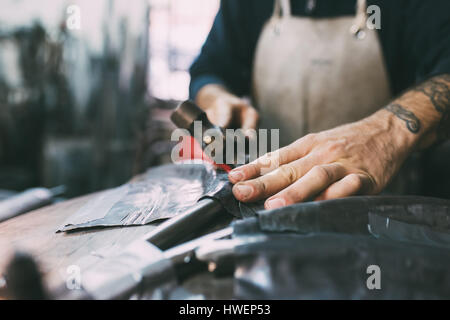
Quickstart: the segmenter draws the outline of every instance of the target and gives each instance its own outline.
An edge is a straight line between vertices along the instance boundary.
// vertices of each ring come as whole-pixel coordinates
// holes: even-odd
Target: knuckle
[[[271,160],[271,153],[268,153],[262,157],[258,159],[258,165],[261,166],[265,167],[270,166]]]
[[[266,181],[265,181],[262,179],[256,179],[255,182],[255,186],[257,191],[258,189],[258,193],[261,194],[265,195],[267,193],[268,187]]]
[[[281,176],[291,184],[295,182],[298,178],[296,169],[293,166],[289,165],[284,165],[280,167],[279,171]]]
[[[359,190],[363,187],[363,183],[362,182],[361,177],[356,174],[350,174],[347,178],[347,182],[349,186],[350,186],[352,190]]]
[[[339,151],[343,148],[344,144],[342,141],[336,141],[328,143],[327,150],[330,153],[335,153]]]
[[[310,133],[295,141],[288,146],[289,147],[296,148],[301,146],[305,144],[309,144],[313,143],[316,138],[317,135],[315,134]]]
[[[281,164],[289,162],[289,155],[291,151],[291,150],[288,145],[287,147],[284,147],[272,153],[271,157],[273,162],[279,166]]]
[[[313,141],[316,137],[317,135],[313,133],[310,133],[306,135],[302,138],[306,141]]]
[[[258,165],[250,163],[250,164],[247,165],[242,167],[240,170],[241,170],[244,176],[244,179],[247,179],[255,176],[259,174],[259,170],[260,170]]]
[[[311,173],[321,181],[325,181],[324,182],[332,180],[332,177],[328,170],[324,167],[319,165],[318,166],[314,166],[311,171]]]
[[[303,189],[298,186],[294,186],[293,188],[290,188],[285,192],[284,197],[286,199],[287,203],[292,204],[304,201],[305,200],[305,196],[303,190]]]
[[[244,169],[245,173],[249,173],[252,174],[258,170],[258,168],[257,164],[251,163],[249,164],[248,165],[243,167],[242,169]]]
[[[275,169],[279,165],[280,161],[280,157],[279,159],[280,154],[277,152],[269,152],[264,156],[260,158],[259,163],[262,167]]]
[[[343,152],[346,148],[347,144],[345,140],[346,139],[342,139],[335,141],[331,141],[326,144],[323,150],[324,156],[328,156],[335,157],[343,153]]]

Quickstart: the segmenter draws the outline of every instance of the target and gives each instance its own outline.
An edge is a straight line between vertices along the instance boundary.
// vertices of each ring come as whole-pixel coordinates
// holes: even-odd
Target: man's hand
[[[354,123],[316,134],[307,135],[290,145],[259,159],[252,163],[234,170],[229,175],[231,182],[236,183],[232,191],[238,200],[246,202],[268,198],[265,204],[266,209],[272,209],[314,199],[319,200],[333,199],[362,194],[374,194],[380,192],[387,184],[403,162],[405,158],[405,151],[393,145],[391,136],[392,124],[381,124],[375,117],[360,122]],[[259,175],[264,169],[273,165],[274,161],[279,163],[279,167],[264,176]]]
[[[340,198],[356,195],[367,195],[380,193],[395,174],[412,151],[419,147],[424,148],[437,141],[439,132],[447,130],[449,126],[450,94],[450,78],[448,74],[434,78],[407,92],[388,106],[369,117],[360,121],[316,134],[310,134],[275,152],[264,156],[254,162],[231,171],[229,175],[230,181],[236,184],[232,190],[237,199],[245,203],[268,198],[265,203],[266,209],[273,209],[309,200],[324,200]]]
[[[226,91],[223,87],[216,85],[205,85],[199,92],[196,99],[197,104],[205,111],[210,121],[219,126],[225,128],[242,128],[244,131],[250,129],[256,129],[259,118],[258,112],[249,104],[245,101]]]

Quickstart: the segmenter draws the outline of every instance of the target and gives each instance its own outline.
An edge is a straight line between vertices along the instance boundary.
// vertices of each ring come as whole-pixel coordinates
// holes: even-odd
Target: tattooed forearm
[[[427,96],[430,100],[437,111],[442,114],[441,120],[439,125],[437,129],[438,140],[444,140],[450,138],[450,75],[446,74],[434,78],[416,87],[414,90],[418,92],[421,92]]]
[[[406,122],[406,125],[409,131],[415,134],[419,133],[419,132],[421,128],[421,123],[419,119],[417,118],[413,112],[407,110],[400,105],[398,104],[392,104],[388,106],[385,109],[390,112],[397,116],[398,118]]]
[[[437,77],[426,82],[418,86],[415,90],[422,92],[429,97],[433,104],[433,105],[438,112],[443,113],[450,107],[450,90],[448,82],[450,82],[450,75],[443,76]]]

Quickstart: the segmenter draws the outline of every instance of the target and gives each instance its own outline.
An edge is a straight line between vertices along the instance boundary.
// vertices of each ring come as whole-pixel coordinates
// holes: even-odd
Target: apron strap
[[[279,18],[283,17],[287,17],[291,16],[291,7],[290,0],[275,0],[274,11],[273,16]]]
[[[356,35],[357,34],[362,30],[366,29],[367,15],[367,0],[357,0],[356,9],[356,16],[354,25],[351,28],[351,32]]]

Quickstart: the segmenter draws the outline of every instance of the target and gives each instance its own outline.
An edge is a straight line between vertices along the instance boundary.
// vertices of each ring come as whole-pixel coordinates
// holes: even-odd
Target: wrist
[[[411,153],[416,150],[425,133],[425,131],[419,126],[419,130],[414,125],[414,130],[410,130],[407,125],[394,114],[386,109],[382,109],[371,116],[363,120],[363,121],[372,128],[382,144],[389,145],[393,153],[406,158]]]

